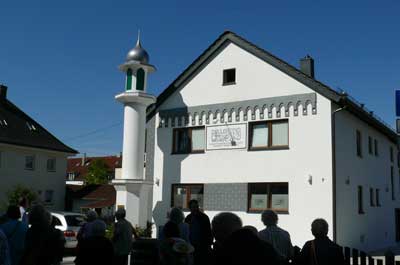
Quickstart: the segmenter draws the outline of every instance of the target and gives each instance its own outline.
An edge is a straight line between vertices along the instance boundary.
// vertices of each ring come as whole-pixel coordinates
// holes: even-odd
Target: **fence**
[[[391,251],[387,251],[384,256],[381,257],[383,258],[378,258],[369,256],[364,252],[356,249],[352,249],[347,247],[343,248],[343,249],[345,260],[345,265],[385,265],[400,265],[400,261],[395,261],[395,257],[393,253]]]

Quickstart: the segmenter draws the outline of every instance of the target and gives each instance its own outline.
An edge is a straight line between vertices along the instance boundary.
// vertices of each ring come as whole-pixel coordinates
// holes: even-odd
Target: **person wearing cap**
[[[90,236],[91,236],[91,223],[98,219],[98,215],[97,212],[93,210],[89,210],[86,215],[86,221],[79,230],[77,236],[78,244],[84,239]]]
[[[134,238],[138,238],[135,230],[130,222],[125,219],[126,213],[125,209],[119,208],[115,215],[117,221],[114,225],[114,232],[112,240],[114,248],[114,265],[127,265],[128,260],[128,256],[131,252],[133,239],[132,236],[134,236]]]

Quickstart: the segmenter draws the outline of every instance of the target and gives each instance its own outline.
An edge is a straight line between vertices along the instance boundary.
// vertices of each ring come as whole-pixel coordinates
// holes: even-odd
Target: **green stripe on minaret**
[[[136,89],[140,91],[143,91],[144,89],[144,85],[145,71],[141,68],[139,68],[137,72],[137,82]]]
[[[126,90],[131,90],[132,88],[132,70],[130,69],[129,68],[127,72],[126,85]]]

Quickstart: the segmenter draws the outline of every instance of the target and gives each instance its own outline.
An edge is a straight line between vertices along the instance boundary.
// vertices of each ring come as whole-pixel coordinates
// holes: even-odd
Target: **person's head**
[[[121,208],[119,208],[115,214],[115,216],[117,220],[121,220],[125,218],[126,214],[126,213],[125,209]]]
[[[19,207],[15,205],[10,205],[7,210],[7,216],[8,218],[13,220],[17,220],[21,218],[21,215]]]
[[[18,202],[19,206],[20,206],[24,208],[27,208],[28,206],[28,201],[27,197],[24,196],[19,199],[19,204]]]
[[[29,221],[32,226],[46,227],[50,225],[51,221],[51,215],[45,208],[45,207],[39,204],[35,205],[34,205],[29,213]]]
[[[99,236],[101,237],[105,236],[106,229],[106,225],[105,222],[99,219],[97,219],[93,221],[92,222],[90,227],[91,231],[91,235],[94,236]]]
[[[185,217],[184,218],[184,214],[182,210],[176,207],[172,208],[169,214],[169,220],[174,223],[179,224],[183,222]]]
[[[222,242],[234,232],[242,228],[242,222],[240,218],[236,215],[232,213],[228,212],[223,212],[218,214],[213,218],[212,223],[212,231],[216,241]]]
[[[323,219],[321,218],[317,218],[319,219],[316,219],[312,222],[311,227],[312,234],[313,234],[315,238],[319,238],[327,236],[329,228],[329,226],[327,222]]]
[[[191,213],[193,214],[197,214],[200,211],[199,206],[199,202],[197,200],[193,199],[191,200],[190,200],[188,205]]]
[[[169,221],[164,225],[163,230],[164,236],[165,238],[180,237],[180,235],[179,228],[177,224],[171,221]]]
[[[277,225],[278,221],[278,216],[274,211],[270,210],[266,210],[262,212],[261,218],[264,225],[268,226],[272,226]]]
[[[86,215],[87,222],[92,222],[98,218],[98,216],[97,212],[93,210],[89,210]]]
[[[244,225],[242,229],[246,229],[252,232],[254,235],[258,235],[258,231],[256,227],[250,225],[246,225],[245,227]]]

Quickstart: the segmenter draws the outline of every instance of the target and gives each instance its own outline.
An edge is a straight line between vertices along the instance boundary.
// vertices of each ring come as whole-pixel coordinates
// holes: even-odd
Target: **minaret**
[[[147,79],[147,75],[155,71],[155,67],[149,64],[149,55],[142,47],[139,34],[137,41],[136,46],[128,52],[125,63],[121,64],[119,69],[126,74],[125,92],[118,94],[115,98],[124,105],[123,155],[122,160],[122,172],[120,177],[115,179],[113,183],[117,191],[116,208],[125,207],[127,215],[126,218],[134,225],[145,227],[147,221],[151,221],[152,191],[152,187],[153,183],[145,180],[144,175],[144,161],[145,139],[146,117],[146,110],[149,105],[155,102],[156,98],[152,95],[146,93]]]

